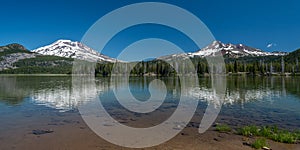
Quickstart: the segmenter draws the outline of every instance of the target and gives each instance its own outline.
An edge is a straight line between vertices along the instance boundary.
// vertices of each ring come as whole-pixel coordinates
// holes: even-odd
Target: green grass
[[[288,131],[279,129],[276,127],[271,127],[265,126],[261,127],[253,126],[247,126],[243,127],[238,130],[238,134],[246,136],[253,136],[264,137],[272,140],[277,142],[293,144],[293,143],[297,143],[297,142],[300,138],[300,133],[299,131],[293,132]]]
[[[287,143],[291,144],[296,143],[299,137],[299,135],[297,135],[297,134],[286,131],[281,131],[281,132],[271,135],[270,139],[271,139],[278,142]]]
[[[231,129],[228,125],[224,124],[218,124],[216,127],[216,131],[223,132],[230,132],[231,130]]]
[[[259,138],[255,140],[251,145],[251,147],[256,149],[260,149],[264,147],[268,147],[268,145],[265,138]]]
[[[258,127],[254,126],[246,126],[241,128],[238,130],[239,135],[240,134],[246,136],[258,136],[259,131]]]

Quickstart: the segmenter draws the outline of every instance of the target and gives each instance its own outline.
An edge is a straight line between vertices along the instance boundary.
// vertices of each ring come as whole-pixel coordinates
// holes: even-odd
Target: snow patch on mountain
[[[196,52],[192,53],[188,53],[188,54],[190,57],[197,56],[203,57],[212,56],[216,53],[219,52],[226,56],[235,58],[249,56],[283,56],[287,54],[288,53],[282,52],[266,52],[259,49],[254,48],[240,44],[235,45],[230,43],[229,44],[225,44],[219,41],[214,41],[213,43],[202,49]]]
[[[50,55],[64,57],[68,58],[72,58],[89,61],[95,62],[93,61],[99,61],[114,62],[117,60],[101,54],[85,45],[81,43],[76,41],[66,40],[59,40],[49,45],[33,50],[33,52],[35,52],[44,55]]]

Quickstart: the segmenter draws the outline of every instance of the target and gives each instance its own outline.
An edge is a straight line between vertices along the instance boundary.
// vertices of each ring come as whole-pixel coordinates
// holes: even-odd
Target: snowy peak
[[[207,46],[207,48],[215,49],[225,47],[225,43],[224,45],[222,42],[218,41],[214,41],[212,44]]]
[[[89,61],[100,61],[115,62],[115,59],[109,57],[101,54],[85,45],[81,43],[76,41],[66,40],[59,40],[49,45],[33,50],[33,52],[35,52],[44,55],[50,55],[64,57],[68,58],[72,58]]]
[[[236,58],[248,56],[252,57],[265,56],[283,56],[288,54],[284,52],[265,52],[259,49],[250,47],[242,44],[230,44],[232,43],[225,44],[220,41],[213,41],[211,44],[198,51],[191,53],[176,54],[165,56],[159,58],[170,59],[174,57],[181,57],[185,58],[197,56],[200,57],[214,56],[216,53],[220,53],[226,57],[232,58]],[[94,61],[115,62],[116,59],[103,55],[83,44],[79,42],[68,40],[59,40],[51,44],[32,51],[44,55],[51,55],[69,58],[73,58],[78,59],[89,61]]]
[[[198,56],[202,57],[211,56],[218,52],[220,52],[225,56],[231,57],[234,58],[249,56],[254,56],[252,57],[259,56],[282,56],[287,54],[288,53],[280,52],[265,52],[259,49],[254,48],[241,44],[237,44],[237,45],[229,43],[230,44],[225,44],[219,41],[214,41],[213,43],[202,49],[196,52],[192,53],[188,53],[188,55],[192,57],[194,56]]]

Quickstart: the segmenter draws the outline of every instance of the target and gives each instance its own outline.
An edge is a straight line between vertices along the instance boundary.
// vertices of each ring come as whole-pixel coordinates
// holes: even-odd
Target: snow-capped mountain
[[[96,51],[81,43],[76,41],[66,40],[59,40],[49,45],[42,47],[39,48],[32,51],[43,55],[51,55],[69,58],[73,58],[82,60],[91,61],[101,61],[114,62],[117,60],[99,53]]]
[[[192,57],[194,56],[198,56],[203,57],[215,55],[213,54],[220,51],[223,55],[234,58],[249,56],[282,56],[288,54],[284,52],[266,52],[259,49],[254,48],[241,44],[233,45],[235,44],[225,44],[219,41],[214,41],[213,43],[202,49],[196,52],[192,53],[188,53],[187,55]]]

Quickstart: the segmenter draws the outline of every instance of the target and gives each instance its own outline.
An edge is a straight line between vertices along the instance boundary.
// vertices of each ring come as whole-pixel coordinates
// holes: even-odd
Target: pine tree
[[[237,73],[238,71],[238,65],[236,59],[234,62],[234,72]]]
[[[296,60],[296,72],[299,72],[299,62],[297,57]]]
[[[274,73],[273,72],[273,66],[271,61],[270,68],[270,74]]]
[[[284,59],[282,55],[281,60],[281,72],[284,73],[285,71]]]

